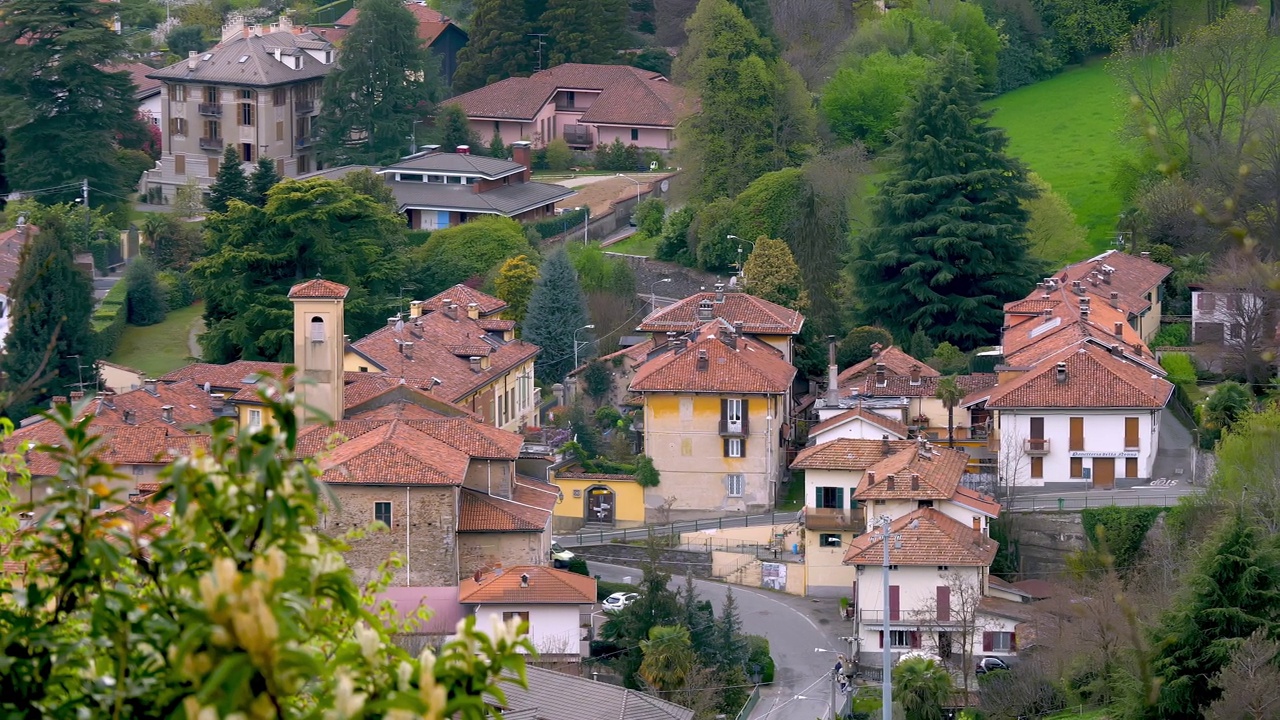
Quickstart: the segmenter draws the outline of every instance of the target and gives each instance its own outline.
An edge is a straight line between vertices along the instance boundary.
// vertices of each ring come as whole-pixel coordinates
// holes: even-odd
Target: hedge
[[[568,211],[560,215],[530,223],[526,223],[526,227],[532,228],[541,239],[548,239],[567,232],[573,228],[581,225],[586,217],[587,210],[585,208]]]
[[[104,358],[110,356],[116,349],[126,324],[127,317],[126,304],[127,286],[123,278],[111,288],[91,317],[91,326],[94,337],[95,353],[97,357]]]
[[[1164,509],[1159,507],[1105,507],[1101,508],[1087,508],[1082,511],[1082,522],[1085,534],[1094,550],[1100,550],[1099,527],[1104,531],[1107,552],[1113,557],[1113,567],[1122,572],[1131,566],[1140,551],[1145,536]]]
[[[1175,385],[1175,396],[1178,402],[1182,404],[1189,414],[1194,413],[1195,399],[1198,393],[1195,366],[1189,355],[1184,353],[1164,353],[1160,360],[1160,364],[1168,374],[1166,379]]]
[[[166,307],[171,311],[187,307],[193,304],[196,298],[188,276],[173,270],[162,270],[157,275],[159,281],[165,292]]]

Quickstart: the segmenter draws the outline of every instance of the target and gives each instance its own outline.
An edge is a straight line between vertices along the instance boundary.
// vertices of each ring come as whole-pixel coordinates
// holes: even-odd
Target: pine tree
[[[210,185],[207,203],[208,210],[212,212],[225,213],[231,200],[250,202],[252,195],[247,178],[244,173],[238,151],[234,145],[227,145],[214,182]]]
[[[573,367],[575,339],[579,342],[592,340],[591,330],[582,330],[589,322],[584,297],[578,279],[566,251],[562,248],[547,258],[540,269],[540,275],[531,294],[524,324],[524,339],[542,348],[536,367],[536,377],[547,382],[560,382]],[[592,345],[587,343],[578,353],[579,362],[590,358]]]
[[[161,323],[165,318],[167,307],[164,290],[159,281],[155,265],[145,256],[132,261],[122,281],[126,283],[126,303],[128,324],[139,326],[146,326]]]
[[[1236,647],[1258,629],[1272,637],[1280,630],[1280,562],[1275,551],[1246,520],[1241,510],[1237,509],[1228,515],[1222,528],[1206,546],[1198,564],[1188,581],[1188,592],[1161,619],[1151,635],[1157,654],[1153,664],[1154,674],[1162,680],[1156,704],[1146,709],[1147,717],[1168,720],[1196,720],[1221,695],[1221,689],[1212,684],[1213,676],[1227,666]]]
[[[1034,268],[1028,257],[1025,235],[1027,214],[1020,202],[1034,194],[1021,163],[1003,153],[1008,141],[1002,130],[989,125],[990,112],[980,106],[981,97],[971,58],[962,50],[952,46],[941,59],[938,72],[927,79],[905,106],[894,150],[899,163],[877,196],[872,227],[860,242],[853,268],[859,312],[866,321],[882,324],[897,337],[907,337],[920,328],[935,342],[946,340],[962,348],[972,348],[995,340],[1003,319],[1003,304],[1029,292]]]
[[[85,177],[100,194],[90,193],[91,203],[113,206],[129,193],[130,178],[125,178],[117,149],[117,137],[141,133],[134,85],[127,73],[103,70],[127,49],[123,38],[112,31],[112,17],[119,6],[88,0],[10,0],[4,3],[4,21],[0,30],[0,126],[5,130],[5,172],[10,186],[19,190],[67,186],[65,190],[41,195],[42,202],[65,202],[79,196],[79,184]]]
[[[456,104],[448,104],[440,107],[435,119],[436,130],[439,134],[441,150],[445,152],[455,152],[458,146],[466,145],[474,150],[479,147],[480,141],[478,137],[470,127],[468,117],[461,107]]]
[[[248,180],[251,199],[251,203],[260,207],[265,206],[268,190],[281,180],[274,164],[269,158],[260,158]]]
[[[549,0],[539,22],[543,32],[547,33],[546,61],[545,68],[567,63],[607,63],[613,61],[626,40],[625,25],[627,6],[623,0]]]
[[[501,159],[509,159],[509,152],[500,135],[495,131],[490,141],[488,147],[488,153],[490,157]]]
[[[80,380],[92,388],[97,378],[95,343],[90,317],[93,311],[92,284],[87,274],[75,264],[67,229],[59,216],[51,216],[23,250],[18,271],[10,287],[12,314],[10,331],[5,338],[5,350],[0,366],[15,385],[36,381],[30,403],[19,411],[10,410],[10,416],[23,418],[33,407],[42,405],[52,396],[67,396]]]
[[[719,617],[716,621],[714,643],[718,657],[718,668],[740,668],[745,665],[747,658],[747,651],[742,635],[742,621],[738,614],[736,601],[731,587],[726,587],[726,597]]]
[[[472,16],[468,42],[458,53],[458,66],[452,82],[454,92],[460,94],[509,77],[526,76],[533,70],[537,52],[526,35],[531,29],[524,4],[510,0],[477,0]]]
[[[345,36],[337,67],[325,79],[323,97],[324,111],[320,118],[321,156],[330,164],[358,164],[375,165],[393,161],[402,155],[414,121],[429,113],[440,87],[438,62],[417,36],[417,21],[399,0],[361,0],[357,22]]]

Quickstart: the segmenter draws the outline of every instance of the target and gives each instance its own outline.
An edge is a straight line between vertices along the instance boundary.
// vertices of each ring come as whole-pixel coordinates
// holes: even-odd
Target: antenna
[[[527,36],[537,37],[538,58],[535,72],[540,72],[542,69],[542,50],[544,42],[543,38],[547,37],[547,33],[527,33]]]

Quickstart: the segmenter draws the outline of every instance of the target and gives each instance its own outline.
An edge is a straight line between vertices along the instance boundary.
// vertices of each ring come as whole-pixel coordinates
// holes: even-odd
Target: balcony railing
[[[1024,440],[1024,450],[1029,455],[1045,455],[1049,453],[1050,447],[1050,443],[1049,439],[1043,438],[1030,438]]]
[[[562,130],[562,137],[569,146],[589,147],[593,146],[593,136],[588,127],[583,125],[566,125]]]
[[[959,624],[954,611],[950,620],[939,620],[934,612],[914,612],[900,611],[896,620],[891,613],[890,620],[891,625],[909,626],[916,628],[942,627]],[[874,609],[863,609],[859,613],[862,623],[883,623],[884,613],[883,607]]]
[[[199,103],[198,108],[199,114],[204,116],[221,117],[223,112],[222,105],[219,103],[209,103]]]
[[[296,139],[296,146],[299,148],[305,148],[313,145],[318,138],[314,136],[303,136]]]
[[[199,145],[202,150],[222,150],[224,146],[224,140],[219,137],[201,137],[199,140]]]
[[[807,530],[822,531],[850,531],[859,534],[866,532],[866,522],[865,509],[820,508],[806,507],[803,512],[802,523]]]
[[[745,435],[749,434],[748,423],[745,418],[734,420],[726,419],[722,418],[719,427],[719,433],[722,435]]]
[[[315,110],[316,104],[314,100],[310,99],[301,99],[295,101],[295,113],[301,115],[305,115],[313,113]]]

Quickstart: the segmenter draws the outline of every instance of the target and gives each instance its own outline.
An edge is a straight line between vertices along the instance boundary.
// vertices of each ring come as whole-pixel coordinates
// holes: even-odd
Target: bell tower
[[[302,423],[342,420],[344,408],[344,384],[343,361],[345,349],[344,322],[344,302],[350,288],[340,284],[317,278],[292,286],[288,296],[293,305],[294,317],[294,363],[298,370],[295,391],[300,404],[298,409]]]

